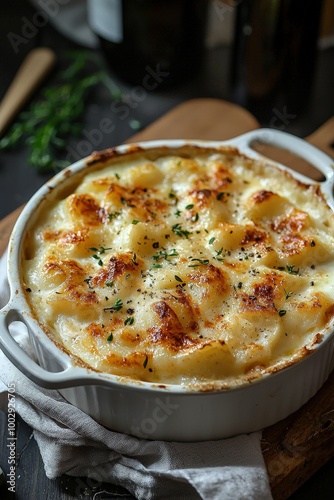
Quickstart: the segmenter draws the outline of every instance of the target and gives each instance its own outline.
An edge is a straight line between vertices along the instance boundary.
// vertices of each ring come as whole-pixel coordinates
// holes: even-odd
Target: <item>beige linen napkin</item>
[[[31,426],[42,456],[47,477],[52,479],[63,474],[88,477],[95,481],[111,483],[124,487],[137,498],[145,500],[165,498],[171,499],[246,500],[268,500],[272,498],[269,483],[260,445],[261,432],[222,440],[194,443],[181,443],[144,440],[121,434],[104,428],[83,412],[70,404],[56,390],[48,390],[38,387],[14,367],[0,350],[0,388],[2,409],[6,412],[7,390],[9,384],[15,383],[16,409],[24,421]],[[0,306],[5,305],[9,295],[6,273],[5,257],[1,257],[0,266]],[[31,345],[24,330],[12,325],[12,333],[16,339],[27,352],[32,353]]]

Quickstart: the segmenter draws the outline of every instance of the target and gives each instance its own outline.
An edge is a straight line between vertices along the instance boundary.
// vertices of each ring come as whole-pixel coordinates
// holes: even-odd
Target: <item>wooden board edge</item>
[[[298,410],[286,418],[263,430],[261,445],[264,460],[267,468],[269,480],[274,500],[285,500],[303,484],[330,459],[334,456],[334,371],[328,379],[319,391],[305,404]]]

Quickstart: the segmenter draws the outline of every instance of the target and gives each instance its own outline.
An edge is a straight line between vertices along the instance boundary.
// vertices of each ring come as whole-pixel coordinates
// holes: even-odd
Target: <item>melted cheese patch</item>
[[[334,312],[334,232],[333,215],[315,186],[304,185],[273,166],[243,157],[234,149],[208,150],[193,147],[170,153],[165,149],[155,154],[142,152],[103,161],[72,186],[74,191],[63,198],[60,194],[40,210],[39,218],[29,230],[23,262],[24,285],[32,310],[47,333],[74,357],[95,370],[162,384],[186,384],[196,387],[228,387],[281,368],[303,357],[327,329]]]

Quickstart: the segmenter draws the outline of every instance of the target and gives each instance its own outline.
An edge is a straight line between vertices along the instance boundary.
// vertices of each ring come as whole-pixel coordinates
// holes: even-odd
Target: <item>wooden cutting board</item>
[[[263,455],[267,468],[273,496],[276,500],[285,499],[295,491],[313,474],[334,455],[334,373],[319,392],[301,409],[282,421],[264,430],[262,442]],[[181,138],[194,139],[224,140],[259,127],[258,122],[250,113],[236,105],[215,99],[196,99],[182,103],[144,130],[132,137],[128,142],[140,140]],[[334,158],[334,117],[306,139]],[[287,152],[263,146],[258,146],[261,152],[315,178],[314,171],[311,166]],[[21,210],[19,208],[0,222],[0,255],[5,250],[11,230]]]

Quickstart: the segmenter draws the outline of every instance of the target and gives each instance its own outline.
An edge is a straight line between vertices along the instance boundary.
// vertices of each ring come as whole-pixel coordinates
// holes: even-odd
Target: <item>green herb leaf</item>
[[[188,239],[188,238],[191,233],[191,232],[182,228],[181,224],[177,223],[172,226],[172,231],[178,236],[184,237]]]
[[[174,205],[177,205],[178,201],[178,199],[173,191],[174,190],[171,190],[168,195],[169,198],[173,199]]]
[[[109,311],[112,312],[121,310],[123,306],[123,303],[121,299],[116,299],[114,306],[113,306],[106,308],[102,309],[105,311]]]
[[[95,254],[91,256],[98,261],[98,265],[101,266],[103,266],[103,262],[100,257],[100,256]]]
[[[295,268],[295,265],[286,265],[286,268],[289,274],[298,275],[299,273],[299,267],[296,271],[294,268]]]
[[[100,255],[105,253],[107,250],[111,250],[111,246],[110,248],[106,248],[102,246],[98,247],[100,248],[92,247],[90,247],[89,250],[96,252],[98,253],[93,254],[92,257],[93,258],[97,260],[98,260],[98,264],[99,266],[103,266],[103,262],[100,257]]]
[[[170,253],[168,253],[164,250],[158,250],[160,251],[156,253],[158,254],[153,255],[152,258],[153,260],[158,261],[163,259],[165,260],[169,260],[169,257],[176,257],[179,255],[176,251],[175,249],[172,249]]]
[[[200,265],[207,265],[209,264],[209,260],[207,259],[192,258],[191,261],[194,262],[199,262],[194,264],[189,264],[188,268],[189,267],[198,267]]]
[[[115,211],[115,212],[108,214],[108,218],[110,221],[115,218],[119,216],[121,212]]]
[[[132,119],[129,121],[129,125],[131,129],[135,130],[139,130],[142,126],[140,121],[136,119]]]
[[[100,246],[98,250],[99,254],[103,254],[107,251],[113,249],[110,247],[106,248],[102,246]]]

